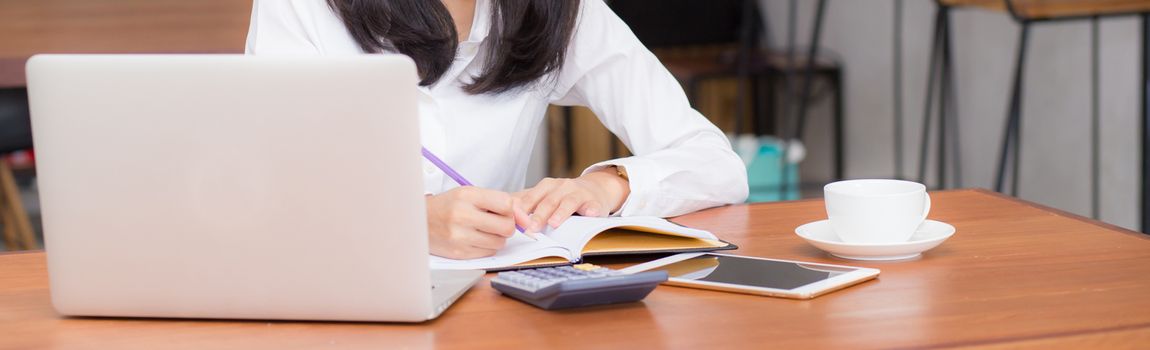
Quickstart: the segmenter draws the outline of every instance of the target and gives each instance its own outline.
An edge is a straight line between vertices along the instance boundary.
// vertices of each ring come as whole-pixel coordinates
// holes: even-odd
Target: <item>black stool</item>
[[[4,160],[0,158],[0,223],[3,227],[3,239],[8,250],[27,250],[38,249],[38,244],[27,215],[20,198],[20,192],[15,182],[12,170]],[[0,157],[12,152],[32,148],[32,142],[26,89],[0,89]]]

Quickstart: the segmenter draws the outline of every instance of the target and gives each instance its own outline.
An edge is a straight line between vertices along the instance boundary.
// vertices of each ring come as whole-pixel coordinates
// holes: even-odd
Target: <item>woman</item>
[[[369,53],[402,53],[415,60],[419,75],[421,134],[422,144],[472,181],[476,187],[460,187],[428,163],[424,169],[431,254],[452,258],[472,258],[493,255],[515,231],[516,223],[530,231],[557,226],[574,214],[587,216],[632,215],[674,216],[714,206],[744,201],[748,191],[743,165],[720,130],[691,108],[679,84],[612,11],[600,0],[256,0],[246,47],[249,54],[351,55]],[[636,156],[595,163],[574,179],[546,179],[524,190],[527,164],[548,104],[587,106]]]

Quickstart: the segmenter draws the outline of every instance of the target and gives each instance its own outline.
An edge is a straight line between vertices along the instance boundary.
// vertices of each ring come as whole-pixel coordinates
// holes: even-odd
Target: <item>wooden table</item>
[[[0,0],[0,88],[25,86],[24,64],[28,57],[38,53],[242,53],[251,11],[252,0]]]
[[[522,348],[828,348],[1052,347],[1144,347],[1150,344],[1150,239],[1136,233],[981,190],[935,192],[932,218],[952,223],[959,230],[951,240],[915,261],[872,263],[837,260],[806,244],[791,232],[794,227],[824,216],[821,200],[724,207],[676,218],[679,223],[708,229],[741,246],[739,254],[875,267],[883,270],[879,279],[807,301],[801,301],[661,286],[642,303],[557,312],[543,311],[499,295],[483,281],[439,319],[420,325],[345,323],[59,318],[50,307],[43,252],[0,255],[0,348],[107,348],[111,349],[200,348],[270,349],[431,347],[503,349]]]

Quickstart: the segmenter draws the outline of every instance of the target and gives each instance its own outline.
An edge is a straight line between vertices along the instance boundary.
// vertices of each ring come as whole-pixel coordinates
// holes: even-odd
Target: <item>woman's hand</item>
[[[620,208],[631,191],[627,180],[619,176],[614,167],[609,167],[572,179],[545,178],[534,187],[514,194],[522,212],[531,213],[529,217],[520,217],[520,222],[528,222],[526,229],[533,232],[540,232],[546,226],[557,227],[573,214],[585,216],[606,216]]]
[[[456,188],[440,194],[426,197],[427,205],[430,253],[438,256],[455,259],[467,259],[491,256],[505,245],[507,239],[515,233],[515,213],[512,194],[470,186]]]

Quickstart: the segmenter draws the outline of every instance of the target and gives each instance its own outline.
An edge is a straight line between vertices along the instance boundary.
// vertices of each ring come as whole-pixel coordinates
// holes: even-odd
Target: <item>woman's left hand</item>
[[[544,178],[536,186],[514,194],[518,207],[528,214],[528,218],[517,218],[518,222],[531,222],[530,226],[524,229],[533,232],[541,232],[545,225],[557,227],[573,214],[602,217],[619,210],[630,192],[629,182],[618,174],[614,167],[610,167],[588,173],[573,179]]]

